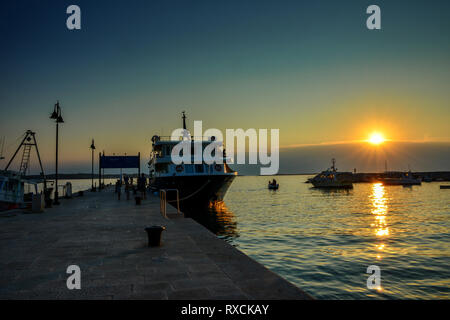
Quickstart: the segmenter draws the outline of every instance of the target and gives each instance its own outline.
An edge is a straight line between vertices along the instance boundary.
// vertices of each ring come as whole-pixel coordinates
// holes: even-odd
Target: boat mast
[[[182,111],[183,128],[184,130],[188,129],[186,127],[186,118],[185,111]]]
[[[332,168],[331,166],[332,171],[336,171],[337,170],[335,166],[335,160],[336,162],[335,158],[332,158]]]
[[[189,131],[187,129],[186,122],[186,118],[185,111],[182,111],[183,128],[183,140],[194,140],[194,137],[191,137]]]
[[[0,154],[0,160],[2,160],[6,158],[3,156],[4,146],[5,141],[5,137],[2,137],[2,144]]]

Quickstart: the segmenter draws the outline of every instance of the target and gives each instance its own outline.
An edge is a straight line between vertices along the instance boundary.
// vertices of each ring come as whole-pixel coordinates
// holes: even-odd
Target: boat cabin
[[[158,136],[154,136],[152,140],[153,142],[152,151],[149,164],[150,170],[150,177],[172,176],[185,175],[202,175],[235,174],[235,172],[227,165],[226,161],[229,161],[223,149],[219,148],[222,153],[221,159],[223,160],[223,163],[206,164],[205,162],[194,164],[194,140],[191,140],[191,163],[176,165],[172,162],[171,154],[173,149],[180,141],[176,141]],[[209,138],[206,140],[201,139],[202,151],[202,156],[206,147],[216,139],[212,138]],[[211,156],[215,156],[214,149]]]
[[[7,204],[16,205],[23,203],[24,195],[24,182],[21,176],[18,172],[8,171],[4,171],[0,173],[0,203]]]

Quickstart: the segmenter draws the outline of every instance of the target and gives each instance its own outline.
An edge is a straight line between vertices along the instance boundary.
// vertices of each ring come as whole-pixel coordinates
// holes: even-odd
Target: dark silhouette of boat
[[[150,171],[150,188],[154,190],[167,189],[174,189],[178,190],[179,194],[180,207],[182,211],[195,211],[196,208],[207,208],[212,203],[223,201],[227,191],[233,181],[237,175],[237,172],[232,170],[226,162],[227,158],[225,152],[221,151],[223,155],[221,163],[207,164],[202,159],[202,163],[195,163],[191,160],[191,164],[176,164],[172,162],[171,154],[173,147],[177,145],[182,140],[173,140],[169,137],[153,136],[152,141],[152,150],[151,159],[149,163]],[[192,149],[194,149],[194,142],[201,142],[202,148],[202,152],[210,144],[215,141],[215,137],[192,137],[190,136],[186,138],[192,145]],[[176,206],[176,192],[167,192],[167,201],[172,205]],[[183,111],[183,129],[186,129],[185,115]],[[198,212],[206,212],[203,210],[198,210]]]

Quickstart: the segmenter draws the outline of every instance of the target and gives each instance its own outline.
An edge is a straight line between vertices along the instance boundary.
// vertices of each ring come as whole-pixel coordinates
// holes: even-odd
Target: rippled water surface
[[[420,186],[407,187],[365,183],[355,184],[352,191],[320,191],[303,182],[310,176],[279,176],[280,189],[276,191],[267,190],[267,177],[237,177],[230,188],[225,199],[225,206],[215,208],[202,222],[220,237],[225,239],[247,254],[317,298],[334,299],[450,299],[450,190],[439,190],[439,183],[424,183]],[[372,264],[381,268],[381,288],[374,290],[367,289],[367,268]]]

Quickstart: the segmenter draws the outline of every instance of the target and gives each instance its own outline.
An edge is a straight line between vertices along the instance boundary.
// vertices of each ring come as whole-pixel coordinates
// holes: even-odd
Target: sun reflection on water
[[[234,215],[232,211],[230,211],[223,201],[218,201],[210,204],[208,209],[200,214],[195,209],[192,214],[188,211],[185,211],[185,214],[192,217],[199,223],[205,226],[220,238],[226,240],[224,241],[232,242],[232,240],[239,237],[239,233],[237,227],[236,217]]]
[[[375,235],[380,238],[384,237],[389,235],[389,229],[386,220],[388,208],[387,203],[387,199],[385,195],[385,187],[380,183],[375,183],[372,187],[372,193],[370,197],[371,198],[372,208],[371,212],[375,217],[375,221],[372,225],[375,231]],[[382,248],[378,247],[380,250],[384,249],[384,244]]]
[[[375,221],[370,225],[374,228],[374,232],[377,239],[375,256],[376,260],[381,260],[383,251],[386,247],[385,243],[383,242],[389,234],[389,230],[387,220],[388,207],[385,186],[381,183],[376,183],[372,185],[372,192],[370,195],[370,199],[372,207],[371,212],[375,217]],[[379,292],[383,292],[383,288],[380,286],[375,289]]]

